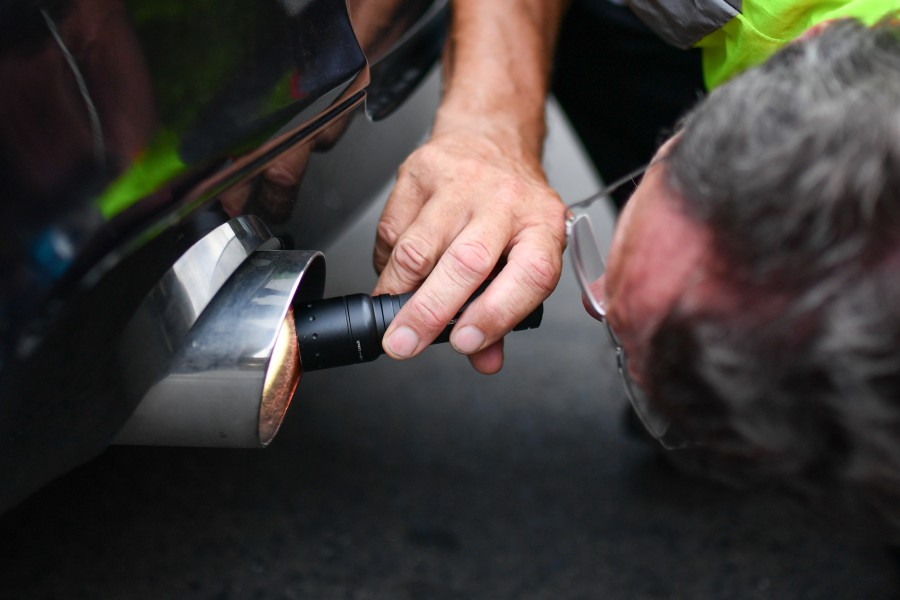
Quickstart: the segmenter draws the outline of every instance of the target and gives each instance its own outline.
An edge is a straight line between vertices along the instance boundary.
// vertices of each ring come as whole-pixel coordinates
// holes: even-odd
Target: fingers
[[[374,293],[396,293],[409,291],[418,287],[426,278],[438,262],[442,253],[447,249],[457,232],[462,226],[457,219],[447,221],[428,218],[433,211],[427,206],[416,219],[391,246],[391,250],[381,269]],[[379,225],[379,231],[383,231],[389,221],[382,221]],[[376,256],[376,269],[379,262]]]
[[[471,365],[480,373],[487,375],[491,375],[496,373],[501,370],[503,362],[503,337],[501,339],[482,350],[468,356]]]
[[[458,320],[451,335],[450,342],[456,350],[471,357],[483,352],[521,322],[550,295],[557,285],[561,271],[561,250],[548,244],[542,246],[538,240],[525,240],[515,245],[510,253],[506,264],[480,297],[474,301]],[[479,357],[472,363],[479,371],[483,372],[479,366],[488,364],[486,359]]]
[[[373,260],[380,277],[374,293],[395,293],[417,290],[390,324],[383,341],[384,352],[397,360],[418,355],[445,327],[505,257],[504,266],[479,298],[472,302],[456,323],[450,341],[459,352],[469,355],[472,366],[482,373],[495,373],[503,364],[502,337],[547,298],[558,282],[565,242],[564,223],[565,206],[546,183],[539,161],[532,163],[516,153],[507,156],[507,146],[485,142],[482,137],[456,129],[434,138],[406,160],[398,173],[398,180],[379,221]]]
[[[477,220],[468,224],[449,245],[420,287],[395,318],[384,337],[383,346],[387,354],[398,359],[408,358],[419,353],[439,334],[454,317],[459,309],[489,275],[501,256],[509,236],[486,220]],[[398,251],[408,238],[404,235],[389,266],[382,275],[382,280],[403,267],[391,267],[403,262],[396,260]],[[439,254],[444,244],[438,239],[438,244],[423,253]],[[484,339],[468,343],[480,347]],[[481,335],[480,330],[475,330],[474,335]],[[464,331],[463,340],[468,339]]]
[[[378,274],[383,272],[401,235],[408,230],[431,195],[431,187],[424,184],[414,172],[409,163],[415,158],[411,157],[399,170],[397,182],[390,195],[377,225],[376,240],[373,255],[373,263]],[[391,285],[387,285],[381,290],[376,289],[376,293],[407,291],[410,287],[395,288]],[[386,284],[402,284],[394,274]],[[410,258],[415,259],[413,254]]]
[[[405,161],[398,173],[398,179],[379,221],[373,258],[373,262],[380,277],[374,293],[398,293],[416,288],[426,279],[455,239],[461,239],[461,232],[489,215],[488,211],[479,210],[472,205],[484,194],[477,189],[478,183],[487,179],[483,161],[467,156],[460,156],[455,147],[449,150],[437,142],[422,147]],[[470,230],[468,237],[478,243],[488,232]],[[492,252],[496,260],[503,247],[503,242],[492,245],[500,249]],[[465,255],[465,242],[457,245]]]
[[[537,227],[516,236],[504,266],[486,289],[462,314],[454,327],[450,341],[456,350],[469,356],[473,367],[485,374],[495,373],[501,368],[503,360],[502,345],[497,345],[504,335],[528,316],[553,290],[558,282],[562,266],[562,212],[559,216],[560,228]],[[434,270],[397,316],[386,333],[383,344],[386,353],[394,358],[408,358],[421,352],[446,325],[458,309],[490,273],[503,251],[499,244],[493,247],[480,243],[486,239],[501,241],[507,238],[499,228],[488,226],[484,229],[469,227],[450,246]]]
[[[476,262],[486,262],[502,251],[502,246],[495,244],[496,248],[488,251],[483,248],[466,249],[468,237],[475,246],[480,246],[481,231],[468,225],[464,214],[454,209],[447,209],[455,204],[452,199],[444,198],[449,194],[437,194],[416,214],[408,214],[406,206],[395,211],[386,209],[379,226],[379,239],[387,246],[389,239],[393,238],[388,256],[383,266],[374,293],[398,293],[418,288],[433,271],[444,253],[450,250],[451,244],[455,244],[454,253],[460,255],[464,266],[453,266],[453,270],[465,271],[470,269],[483,270]],[[396,223],[403,223],[411,219],[411,224],[403,224],[402,236],[394,234]],[[485,257],[469,256],[472,252],[491,255]],[[379,261],[376,248],[376,269]],[[472,263],[471,268],[464,265],[468,262]],[[462,233],[469,226],[469,232]]]

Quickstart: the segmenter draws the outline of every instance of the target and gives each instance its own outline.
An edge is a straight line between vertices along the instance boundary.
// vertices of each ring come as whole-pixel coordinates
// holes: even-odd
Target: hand
[[[391,323],[383,341],[386,354],[399,360],[417,355],[438,335],[468,298],[491,273],[497,274],[484,293],[466,310],[455,326],[450,341],[456,350],[468,356],[473,368],[486,375],[499,371],[503,363],[502,337],[539,305],[554,290],[560,276],[565,239],[563,202],[548,185],[537,156],[518,149],[515,132],[492,131],[490,122],[475,123],[438,117],[431,140],[410,156],[400,169],[397,182],[379,221],[374,256],[375,267],[381,274],[374,293],[397,293],[419,288]]]

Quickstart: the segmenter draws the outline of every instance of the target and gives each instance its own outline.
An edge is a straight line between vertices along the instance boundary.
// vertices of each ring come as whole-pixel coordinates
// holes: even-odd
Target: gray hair
[[[719,262],[714,281],[746,298],[726,315],[681,303],[669,314],[651,342],[647,377],[649,392],[680,426],[708,449],[685,453],[689,461],[743,477],[774,478],[815,487],[863,491],[897,518],[900,507],[900,26],[886,20],[872,29],[850,20],[834,23],[817,36],[788,45],[765,63],[716,90],[684,119],[681,137],[668,155],[668,184],[676,191],[683,211],[709,228]]]

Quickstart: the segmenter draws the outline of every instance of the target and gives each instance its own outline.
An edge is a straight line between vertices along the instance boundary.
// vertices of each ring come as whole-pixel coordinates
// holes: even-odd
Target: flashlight
[[[386,294],[373,297],[365,294],[356,294],[308,302],[295,307],[296,330],[302,368],[304,372],[373,361],[383,354],[382,339],[386,330],[402,306],[412,297],[413,292],[394,295]],[[486,282],[465,303],[432,344],[447,342],[453,327],[462,313],[486,289]],[[543,309],[542,303],[512,330],[518,331],[536,328],[541,324]]]

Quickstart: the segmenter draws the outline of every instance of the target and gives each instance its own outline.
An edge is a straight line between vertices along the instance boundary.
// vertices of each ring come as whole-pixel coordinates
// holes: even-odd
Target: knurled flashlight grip
[[[401,308],[412,296],[411,292],[397,295],[386,294],[373,297],[363,294],[356,294],[304,303],[294,309],[301,364],[304,372],[372,361],[383,354],[381,342],[387,328]],[[486,289],[484,284],[462,307],[432,343],[443,343],[448,341],[453,327],[462,313]],[[542,303],[512,330],[516,331],[537,328],[542,321],[543,309]]]

